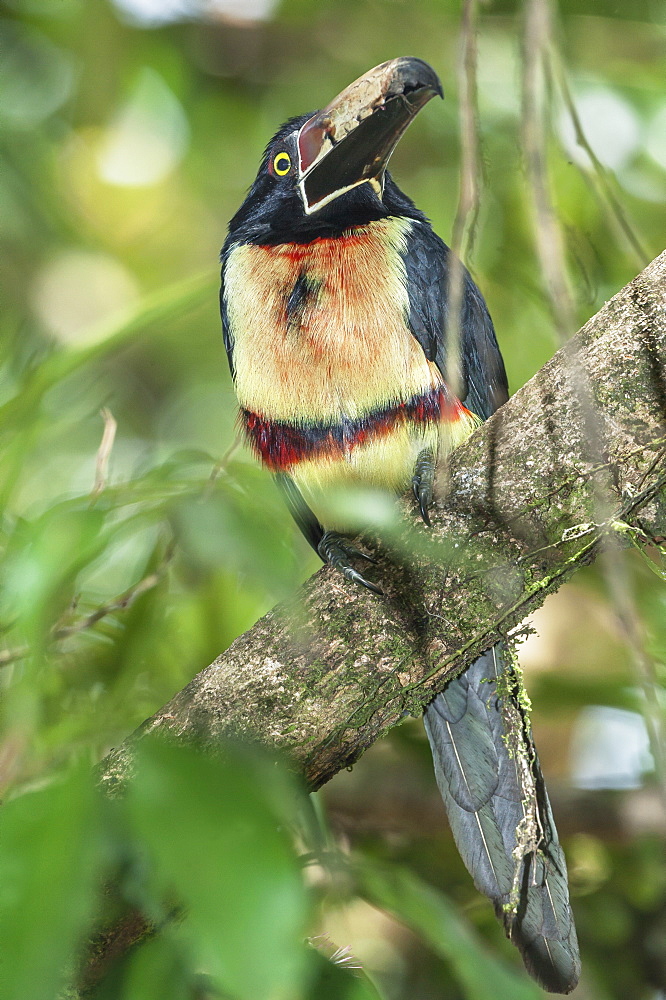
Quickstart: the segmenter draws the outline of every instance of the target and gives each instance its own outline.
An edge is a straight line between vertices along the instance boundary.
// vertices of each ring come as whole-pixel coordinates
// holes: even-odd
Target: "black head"
[[[229,238],[234,241],[262,243],[307,242],[320,236],[337,235],[344,231],[391,214],[402,214],[421,219],[422,215],[392,181],[385,166],[402,134],[423,105],[442,90],[435,72],[425,63],[415,58],[400,58],[374,68],[348,87],[321,111],[295,118],[284,124],[268,144],[256,179],[243,204],[230,223]]]

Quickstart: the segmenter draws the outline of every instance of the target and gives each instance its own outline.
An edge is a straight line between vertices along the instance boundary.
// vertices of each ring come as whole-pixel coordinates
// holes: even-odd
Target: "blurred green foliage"
[[[322,104],[369,66],[400,54],[415,54],[433,63],[443,80],[448,102],[426,109],[395,153],[392,172],[446,238],[458,198],[459,147],[455,69],[459,46],[459,3],[447,0],[286,0],[279,4],[57,0],[4,0],[0,22],[0,122],[3,291],[0,349],[1,782],[7,802],[0,814],[0,997],[15,1000],[51,999],[77,967],[79,949],[91,928],[131,904],[159,923],[175,906],[182,917],[109,972],[97,995],[131,1000],[218,996],[269,998],[469,997],[538,995],[455,857],[441,819],[396,836],[349,820],[356,781],[376,814],[380,787],[393,788],[398,807],[405,787],[433,793],[427,751],[414,723],[385,742],[406,758],[400,773],[365,762],[332,783],[331,821],[354,856],[350,864],[292,780],[249,751],[230,750],[225,765],[159,746],[145,749],[131,793],[123,802],[101,802],[88,771],[93,764],[316,567],[269,479],[235,440],[235,404],[218,328],[216,257],[229,220],[255,173],[262,149],[282,119]],[[561,1],[556,38],[583,124],[633,230],[650,258],[663,248],[666,163],[663,2]],[[479,124],[485,166],[481,210],[469,263],[488,300],[515,389],[548,359],[557,344],[536,256],[520,148],[521,4],[516,0],[482,4],[479,38]],[[595,800],[600,811],[644,810],[633,821],[572,836],[569,854],[585,971],[580,998],[652,998],[665,978],[663,824],[636,793],[606,790]],[[531,683],[541,754],[566,783],[565,746],[582,708],[593,704],[639,711],[642,697],[600,578],[590,571],[574,584],[578,624],[550,615],[555,645]],[[642,267],[618,228],[599,180],[572,137],[570,121],[553,88],[548,165],[581,323]],[[666,599],[654,576],[629,561],[650,653],[663,673]],[[332,927],[345,928],[377,982],[334,962],[319,937]],[[105,407],[118,425],[112,450],[101,449]],[[412,931],[377,921],[377,908],[391,912]],[[585,816],[567,818],[567,831],[586,830]]]

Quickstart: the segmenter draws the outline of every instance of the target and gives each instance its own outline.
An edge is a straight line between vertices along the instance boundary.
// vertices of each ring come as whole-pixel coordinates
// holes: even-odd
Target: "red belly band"
[[[350,419],[346,418],[330,423],[287,422],[275,421],[247,410],[241,410],[240,419],[252,448],[264,464],[273,471],[286,471],[302,460],[324,457],[341,459],[357,446],[390,433],[400,425],[437,423],[441,421],[454,422],[469,411],[442,386],[412,397],[406,401],[369,412],[360,418]]]

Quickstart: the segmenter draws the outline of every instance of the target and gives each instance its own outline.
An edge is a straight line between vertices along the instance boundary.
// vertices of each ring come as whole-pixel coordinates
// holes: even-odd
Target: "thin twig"
[[[204,491],[204,496],[208,497],[212,490],[216,481],[219,477],[226,469],[229,461],[233,454],[240,446],[242,438],[240,434],[237,433],[231,444],[226,451],[212,469]]]
[[[606,202],[610,209],[611,216],[633,252],[637,265],[643,268],[650,259],[632,226],[614,190],[606,170],[596,155],[585,134],[568,82],[560,53],[551,45],[548,53],[549,67],[553,78],[556,82],[572,122],[577,143],[589,157],[593,170],[593,176],[596,180],[601,202]]]
[[[174,544],[171,542],[159,567],[153,572],[107,603],[98,607],[92,612],[70,625],[62,625],[54,628],[52,634],[53,640],[59,640],[81,632],[95,625],[101,620],[114,612],[127,609],[143,594],[152,589],[160,583],[166,574],[174,552]]]
[[[481,169],[478,124],[477,78],[477,0],[464,0],[461,30],[461,46],[457,69],[461,154],[459,199],[452,232],[452,253],[449,258],[448,281],[448,306],[446,324],[446,382],[452,392],[459,397],[462,378],[460,358],[460,316],[463,298],[463,271],[462,260],[468,258],[472,248],[479,210]]]
[[[664,721],[661,705],[661,686],[658,682],[656,664],[647,651],[644,627],[638,611],[629,570],[618,543],[611,538],[604,548],[601,565],[615,612],[615,616],[644,696],[643,715],[654,762],[655,774],[662,804],[666,810],[666,754],[664,744]]]
[[[115,439],[117,428],[117,423],[110,410],[106,407],[101,410],[101,415],[104,421],[104,428],[102,438],[97,453],[95,471],[95,478],[91,496],[93,500],[97,498],[105,488],[107,481],[109,460]]]
[[[157,586],[165,576],[174,553],[175,546],[171,542],[158,568],[122,593],[70,625],[57,625],[52,629],[51,636],[52,641],[59,641],[87,630],[112,613],[127,609],[143,594]],[[31,646],[24,645],[0,651],[0,668],[7,666],[29,655]]]
[[[27,645],[16,647],[0,651],[0,668],[10,665],[26,657],[30,651],[30,647]]]
[[[547,163],[546,103],[547,99],[546,77],[544,69],[546,54],[550,44],[552,27],[549,0],[526,0],[523,54],[522,103],[522,137],[529,191],[531,195],[536,246],[550,301],[559,340],[563,344],[575,330],[573,297],[567,271],[562,232],[555,214],[550,191]]]

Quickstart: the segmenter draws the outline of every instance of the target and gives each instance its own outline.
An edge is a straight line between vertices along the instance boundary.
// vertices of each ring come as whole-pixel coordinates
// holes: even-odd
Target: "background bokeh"
[[[343,997],[430,998],[539,997],[456,856],[432,778],[427,744],[417,721],[403,725],[311,801],[240,749],[236,770],[159,750],[147,754],[136,794],[124,805],[99,804],[89,784],[90,767],[319,565],[294,527],[271,481],[236,439],[234,398],[221,341],[217,301],[217,256],[227,225],[253,178],[265,144],[284,118],[321,106],[366,68],[397,55],[416,54],[438,69],[447,96],[421,113],[393,157],[392,172],[445,239],[450,236],[459,196],[458,64],[461,10],[452,0],[6,0],[0,6],[0,197],[3,307],[0,319],[0,598],[2,715],[0,781],[7,802],[0,874],[0,946],[17,957],[3,972],[7,998],[53,998],[92,920],[130,902],[157,920],[171,895],[186,901],[193,916],[113,970],[99,997]],[[539,612],[522,656],[534,705],[534,730],[568,856],[584,964],[579,1000],[656,999],[666,987],[665,809],[641,710],[654,702],[666,661],[666,586],[631,554],[623,563],[640,617],[642,680],[602,573],[586,569]],[[547,168],[579,326],[663,248],[666,216],[666,7],[662,0],[563,0],[553,8],[552,65],[561,67],[594,161],[579,140],[558,76],[547,80]],[[488,300],[514,391],[552,355],[559,342],[538,256],[522,146],[521,107],[525,11],[520,0],[499,0],[478,5],[478,124],[483,172],[479,217],[467,262]],[[320,958],[348,945],[376,985]],[[96,891],[99,871],[121,887],[112,903]],[[226,829],[239,814],[253,834]]]

